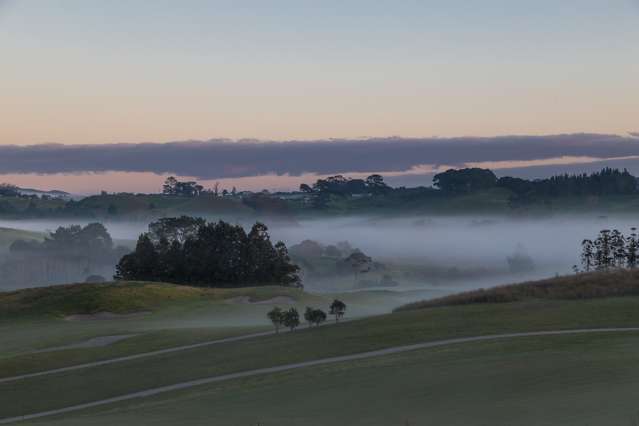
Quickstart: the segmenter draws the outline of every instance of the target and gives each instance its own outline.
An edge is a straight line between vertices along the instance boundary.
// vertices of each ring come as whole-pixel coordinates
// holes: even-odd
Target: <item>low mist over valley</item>
[[[521,426],[639,426],[639,54],[639,0],[437,1],[344,0],[300,1],[0,0],[0,395],[0,425],[41,426]]]
[[[454,216],[413,216],[409,217],[359,216],[345,218],[303,219],[291,225],[273,224],[266,222],[273,241],[281,240],[289,247],[293,260],[301,266],[304,287],[311,291],[349,291],[383,289],[398,292],[421,290],[434,290],[438,293],[477,288],[518,281],[573,273],[573,266],[580,263],[580,244],[584,238],[593,238],[602,228],[628,230],[637,224],[631,215],[587,215],[532,218],[458,214]],[[9,283],[0,279],[0,288],[8,289],[83,281],[91,275],[100,275],[111,281],[118,258],[106,256],[104,260],[86,269],[85,260],[78,261],[75,270],[73,259],[67,259],[62,269],[74,269],[72,275],[53,275],[50,280],[38,281],[33,274]],[[103,223],[114,242],[113,247],[124,253],[132,249],[139,235],[147,230],[148,223],[119,221]],[[74,224],[87,225],[88,221],[12,221],[2,220],[0,227],[34,232],[12,238],[42,238],[59,227]],[[367,266],[345,266],[345,260],[353,251],[361,251],[372,262]],[[0,255],[4,262],[16,261],[15,254],[8,258],[8,243]],[[326,254],[326,247],[338,247],[346,243],[347,250]],[[303,242],[316,244],[309,251],[295,250]]]

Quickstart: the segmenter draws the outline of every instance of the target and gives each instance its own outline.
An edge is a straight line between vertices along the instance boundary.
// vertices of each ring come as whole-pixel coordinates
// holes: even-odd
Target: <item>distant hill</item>
[[[44,239],[45,235],[44,233],[37,232],[17,229],[0,227],[0,253],[7,250],[11,244],[17,240],[33,240],[40,241]]]
[[[32,195],[41,196],[46,195],[55,198],[71,199],[73,198],[72,194],[64,191],[58,190],[42,190],[31,188],[24,188],[18,187],[17,190],[23,195]]]

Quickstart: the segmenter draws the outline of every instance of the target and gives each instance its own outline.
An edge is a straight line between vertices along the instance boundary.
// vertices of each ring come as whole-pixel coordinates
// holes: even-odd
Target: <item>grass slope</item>
[[[236,289],[207,289],[161,283],[121,282],[107,284],[79,284],[28,289],[7,293],[0,293],[0,359],[10,363],[4,366],[9,370],[13,368],[23,371],[39,370],[47,366],[51,368],[214,339],[223,336],[247,333],[271,328],[265,314],[276,305],[284,308],[295,306],[302,313],[307,305],[326,309],[335,296],[348,303],[348,315],[352,317],[386,313],[406,300],[392,292],[368,292],[333,295],[315,295],[296,289],[280,287],[252,287]],[[34,351],[81,342],[94,337],[125,334],[137,334],[132,338],[101,348],[67,350],[43,354],[29,354]],[[146,312],[140,315],[102,320],[69,321],[64,318],[73,314],[90,314],[99,312],[112,312],[118,314]],[[280,297],[290,298],[292,305],[281,304]]]
[[[0,320],[25,316],[38,316],[42,315],[63,316],[74,314],[91,314],[101,312],[109,312],[122,314],[143,311],[153,311],[172,305],[200,300],[218,301],[240,296],[246,296],[252,301],[263,301],[278,296],[286,296],[296,300],[302,298],[303,292],[299,289],[271,286],[234,289],[203,288],[151,282],[114,282],[101,284],[75,284],[33,288],[10,292],[0,293]]]
[[[582,301],[541,301],[520,303],[458,306],[398,313],[344,323],[334,326],[300,330],[295,333],[266,337],[127,362],[0,385],[0,394],[6,395],[7,406],[0,409],[0,416],[12,416],[101,399],[136,391],[198,378],[258,368],[360,352],[394,346],[461,336],[470,336],[510,332],[620,326],[636,326],[639,322],[639,298],[628,297]],[[8,359],[0,362],[0,377],[21,373],[21,365]],[[48,366],[49,360],[45,357],[38,366],[42,370]],[[343,387],[344,383],[336,382],[334,386]],[[63,386],[66,392],[55,392]],[[380,376],[382,382],[388,378]]]
[[[236,424],[321,425],[337,417],[349,424],[385,425],[390,424],[590,424],[585,420],[598,419],[594,424],[618,424],[636,414],[634,395],[639,389],[639,332],[637,333],[519,338],[506,341],[456,345],[442,348],[234,381],[122,404],[65,416],[60,424]],[[639,323],[639,296],[579,299],[528,297],[509,303],[475,303],[408,310],[319,328],[237,342],[30,379],[0,385],[0,417],[14,416],[88,402],[199,378],[421,342],[509,332],[611,327],[636,327]],[[47,369],[86,355],[85,349],[57,353],[0,359],[0,377]],[[546,287],[564,288],[567,284],[563,279],[546,282]],[[579,279],[607,279],[611,276],[587,275]],[[35,423],[54,424],[50,418]]]
[[[596,272],[572,275],[537,281],[495,287],[488,289],[481,289],[469,291],[429,300],[412,303],[399,307],[397,311],[421,309],[444,306],[489,303],[505,303],[519,301],[539,299],[572,300],[639,295],[639,270],[617,270],[610,272]]]
[[[22,230],[10,228],[0,227],[0,252],[4,252],[7,251],[10,245],[17,240],[35,240],[40,241],[44,239],[44,234],[37,232]]]
[[[235,425],[322,426],[334,423],[337,417],[342,424],[355,426],[480,425],[490,426],[575,425],[635,425],[637,420],[636,395],[639,390],[639,335],[590,335],[534,338],[456,346],[270,375],[205,386],[160,396],[27,423],[31,425],[105,426],[124,424],[168,426],[177,424],[189,426],[204,425]]]
[[[235,289],[205,289],[161,283],[119,282],[106,284],[77,284],[28,289],[0,294],[0,334],[2,341],[0,348],[0,359],[9,357],[22,360],[33,366],[65,363],[83,362],[211,339],[223,334],[237,334],[269,327],[265,313],[274,306],[270,303],[234,303],[233,298],[240,297],[253,302],[270,300],[279,296],[289,297],[300,310],[307,305],[327,307],[328,299],[306,293],[301,290],[281,287],[259,287]],[[33,351],[80,342],[94,337],[135,333],[136,337],[105,348],[88,350],[62,351],[67,355],[43,354],[26,355]],[[142,315],[104,320],[68,321],[66,317],[73,314],[90,314],[99,312],[112,312],[118,314],[142,312]]]

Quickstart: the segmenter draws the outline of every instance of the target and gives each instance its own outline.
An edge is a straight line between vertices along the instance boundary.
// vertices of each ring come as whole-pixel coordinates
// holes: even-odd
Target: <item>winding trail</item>
[[[449,339],[394,347],[355,354],[332,357],[240,372],[204,378],[136,392],[96,401],[22,416],[0,419],[0,424],[6,424],[73,412],[85,409],[134,399],[147,397],[197,386],[230,380],[309,367],[370,358],[412,351],[456,344],[524,337],[568,335],[599,333],[639,332],[639,326],[630,328],[608,328],[544,331],[511,333]],[[242,340],[252,337],[268,335],[275,332],[267,332],[193,345],[189,347],[199,347],[224,342]],[[165,353],[184,349],[176,348],[156,352]],[[68,371],[73,367],[68,367],[63,371]],[[147,354],[141,354],[133,357],[140,357]],[[102,363],[109,363],[103,360]],[[136,358],[125,357],[131,359]]]
[[[36,377],[71,371],[129,361],[149,357],[177,352],[220,344],[234,342],[265,336],[273,335],[276,331],[267,331],[265,332],[255,333],[225,338],[209,341],[186,345],[173,347],[154,351],[125,356],[75,365],[37,372],[24,374],[10,377],[0,378],[0,384]]]

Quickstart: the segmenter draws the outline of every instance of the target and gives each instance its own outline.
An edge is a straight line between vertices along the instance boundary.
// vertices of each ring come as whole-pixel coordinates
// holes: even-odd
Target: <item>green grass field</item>
[[[444,339],[457,336],[471,336],[516,331],[545,330],[639,325],[639,298],[629,297],[584,301],[541,301],[522,303],[460,306],[404,312],[354,321],[333,326],[262,338],[187,351],[179,354],[165,355],[95,368],[30,379],[18,382],[0,384],[0,394],[4,395],[7,407],[0,410],[0,417],[17,415],[106,398],[127,393],[198,378],[325,357],[361,352],[404,344]],[[21,368],[8,359],[0,362],[2,376],[14,374]],[[492,353],[493,359],[498,360],[504,353]],[[381,383],[392,378],[382,375],[378,377]],[[472,352],[477,344],[463,344]],[[347,387],[344,382],[338,381],[334,386]],[[419,351],[428,357],[431,350]],[[374,367],[367,374],[378,374]],[[619,339],[634,339],[634,334]],[[568,335],[557,339],[574,339]],[[291,376],[304,373],[291,371]],[[381,386],[377,392],[386,393]],[[525,342],[527,337],[515,340]],[[55,392],[62,387],[65,392]]]
[[[522,337],[496,341],[466,343],[235,380],[87,410],[32,422],[36,424],[120,424],[323,425],[338,419],[348,425],[465,424],[507,425],[568,424],[630,424],[638,414],[634,397],[639,388],[639,332],[539,337]],[[201,378],[449,338],[529,331],[639,326],[639,296],[628,296],[559,301],[533,297],[509,303],[478,303],[409,310],[308,329],[304,326],[295,332],[261,337],[0,384],[0,419],[84,403]],[[15,348],[57,333],[67,341],[73,333],[99,335],[138,331],[140,335],[103,348],[77,349],[19,355],[6,351],[0,361],[0,378],[203,340],[269,329],[264,315],[272,304],[229,303],[229,298],[245,297],[255,301],[281,296],[293,297],[298,305],[327,303],[330,297],[307,294],[297,290],[272,288],[232,290],[189,289],[164,284],[126,283],[83,288],[66,287],[0,295],[0,300],[13,309],[11,316],[0,323]],[[96,312],[107,308],[122,313],[143,309],[153,312],[147,316],[123,320],[73,322],[62,319],[67,314]],[[389,294],[349,294],[354,311],[382,301]],[[254,318],[256,322],[231,326],[230,319]],[[76,301],[94,300],[88,305]]]
[[[636,425],[639,414],[635,397],[639,389],[639,334],[630,336],[606,335],[532,338],[449,347],[257,377],[201,387],[64,416],[24,424],[111,426],[116,425],[234,425],[321,426],[337,422],[353,426],[458,425],[563,425]]]
[[[272,329],[265,313],[277,305],[283,307],[296,306],[301,313],[307,305],[326,309],[335,296],[349,304],[348,317],[372,315],[390,311],[392,307],[401,304],[402,299],[391,292],[368,292],[332,295],[314,295],[295,289],[279,287],[268,287],[233,289],[205,289],[159,283],[140,283],[126,282],[114,284],[81,284],[30,289],[0,294],[0,334],[2,338],[0,349],[0,375],[34,371],[138,353],[229,336]],[[67,350],[43,353],[31,352],[77,343],[96,337],[135,334],[135,336],[105,347]],[[119,318],[96,320],[68,320],[69,315],[94,313],[107,312],[125,315]],[[279,303],[279,298],[290,298],[291,305]],[[137,311],[140,315],[126,316]]]

